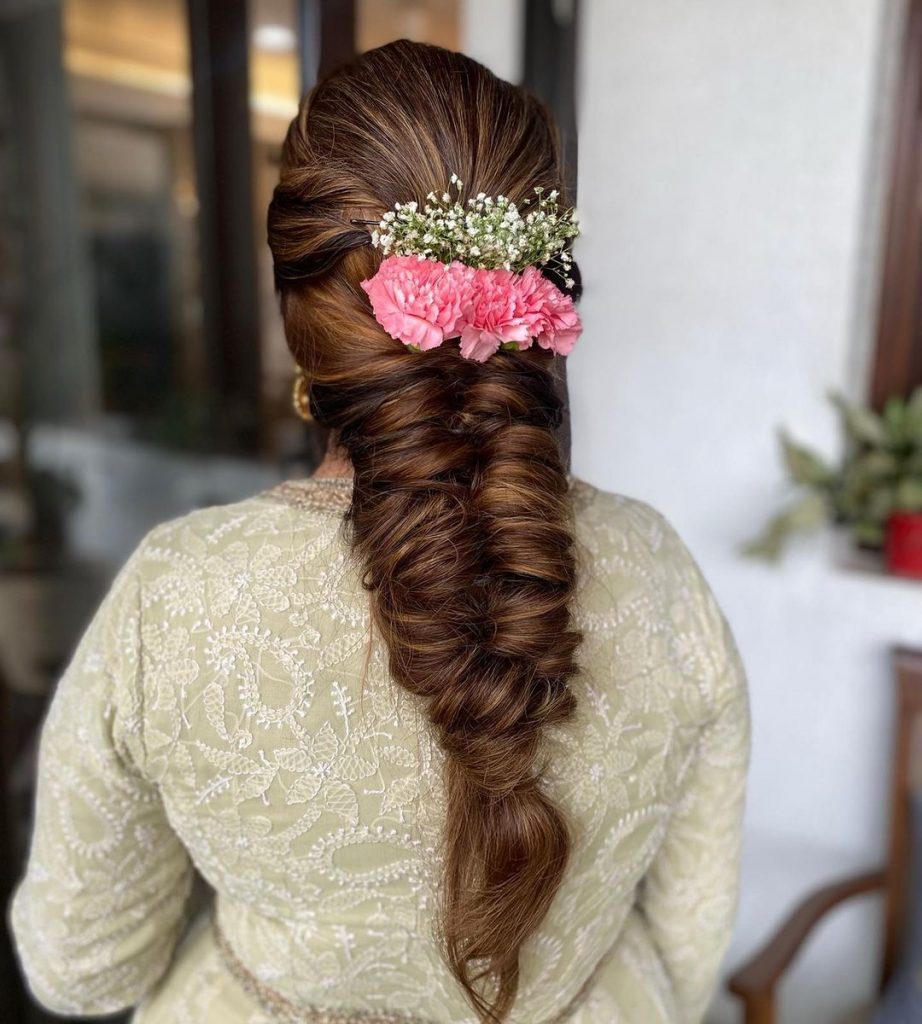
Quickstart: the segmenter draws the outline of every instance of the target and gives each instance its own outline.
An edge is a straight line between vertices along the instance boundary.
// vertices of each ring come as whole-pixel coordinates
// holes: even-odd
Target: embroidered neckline
[[[308,478],[286,480],[263,492],[261,497],[298,508],[316,511],[344,512],[351,502],[353,481],[351,477],[306,477]]]

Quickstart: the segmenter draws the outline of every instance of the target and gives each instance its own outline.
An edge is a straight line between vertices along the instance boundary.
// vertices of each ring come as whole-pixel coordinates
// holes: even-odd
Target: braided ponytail
[[[555,432],[562,415],[552,356],[542,349],[498,353],[482,364],[464,359],[449,345],[417,355],[387,336],[370,316],[359,282],[373,273],[378,258],[370,247],[353,244],[348,222],[424,191],[446,177],[445,165],[468,171],[464,179],[513,195],[537,183],[558,188],[555,144],[546,116],[534,101],[466,58],[430,47],[399,43],[373,51],[317,88],[289,135],[282,177],[270,210],[270,235],[289,343],[312,380],[311,403],[317,421],[331,430],[351,459],[356,476],[347,521],[395,682],[421,699],[446,758],[446,817],[440,923],[446,961],[483,1022],[506,1019],[518,992],[520,948],[545,916],[563,876],[570,846],[566,821],[541,784],[540,744],[544,727],[572,715],[575,700],[568,686],[580,638],[570,622],[575,575],[568,483]],[[482,133],[500,111],[515,145],[487,152]],[[386,83],[401,80],[400,93]]]

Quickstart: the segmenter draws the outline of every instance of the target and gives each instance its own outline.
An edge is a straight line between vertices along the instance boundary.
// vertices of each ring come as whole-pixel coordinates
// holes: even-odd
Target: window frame
[[[896,92],[895,128],[890,178],[883,268],[879,296],[876,342],[873,359],[870,393],[871,405],[880,410],[888,398],[897,395],[905,396],[922,384],[922,0],[908,0],[904,25],[902,58]]]

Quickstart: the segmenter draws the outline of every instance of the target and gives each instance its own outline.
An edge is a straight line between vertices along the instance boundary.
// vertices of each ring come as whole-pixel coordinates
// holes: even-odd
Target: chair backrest
[[[912,814],[913,796],[922,792],[922,649],[901,648],[893,652],[896,689],[896,726],[893,775],[891,785],[889,856],[885,884],[884,947],[882,969],[882,981],[885,986],[898,965],[907,930],[910,906],[910,890],[913,861],[918,862],[922,852],[912,850]]]

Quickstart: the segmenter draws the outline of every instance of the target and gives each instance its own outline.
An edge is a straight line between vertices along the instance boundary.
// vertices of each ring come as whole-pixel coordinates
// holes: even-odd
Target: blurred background
[[[662,510],[688,542],[729,617],[749,672],[755,728],[742,897],[726,979],[750,1007],[722,986],[708,1017],[712,1024],[826,1024],[877,1002],[883,975],[892,1007],[898,985],[922,987],[922,920],[911,876],[922,866],[922,654],[922,391],[922,248],[922,0],[448,0],[0,0],[0,879],[3,901],[21,870],[29,835],[36,734],[56,680],[115,571],[151,525],[199,506],[233,501],[316,466],[321,440],[291,412],[292,367],[274,297],[264,223],[285,130],[306,87],[354,54],[402,36],[462,50],[548,101],[560,124],[585,232],[576,249],[583,276],[585,337],[569,362],[573,472],[604,488],[644,499]],[[45,1021],[24,992],[5,930],[0,944],[0,1022]],[[761,961],[753,957],[817,886],[813,900]]]

